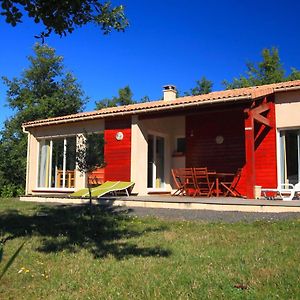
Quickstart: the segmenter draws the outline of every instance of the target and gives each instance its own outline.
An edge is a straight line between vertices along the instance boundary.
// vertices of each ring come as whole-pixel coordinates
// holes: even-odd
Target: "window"
[[[178,153],[184,154],[186,149],[186,142],[185,137],[177,137],[176,140],[176,147],[175,152]]]
[[[104,135],[101,133],[90,133],[92,134],[88,134],[87,139],[88,157],[92,164],[99,167],[103,166],[104,162]]]
[[[72,137],[63,138],[55,139],[45,139],[40,141],[39,154],[38,185],[38,187],[43,188],[74,188],[75,184],[75,176],[76,154],[76,136]]]

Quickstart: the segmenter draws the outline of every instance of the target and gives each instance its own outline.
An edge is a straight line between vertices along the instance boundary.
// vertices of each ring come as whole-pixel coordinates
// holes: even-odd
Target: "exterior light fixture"
[[[224,137],[220,135],[218,135],[218,137],[217,135],[215,139],[216,143],[217,144],[222,144],[224,141]]]
[[[122,132],[117,132],[115,138],[117,138],[115,139],[119,141],[123,140],[124,135],[123,134]]]

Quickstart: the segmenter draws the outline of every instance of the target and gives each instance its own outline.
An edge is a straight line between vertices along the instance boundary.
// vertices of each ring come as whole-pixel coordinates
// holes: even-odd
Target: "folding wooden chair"
[[[196,188],[195,182],[194,173],[192,168],[179,168],[175,169],[172,169],[172,175],[177,189],[173,195],[194,195]]]
[[[208,175],[208,171],[206,167],[202,167],[202,168],[193,168],[195,181],[196,188],[195,195],[210,197],[212,194],[213,189],[214,185],[214,181],[211,182],[209,177]]]
[[[180,172],[180,169],[171,169],[171,173],[177,190],[171,195],[173,196],[177,196],[184,195],[185,191],[184,188],[184,184],[183,177],[179,175],[184,172]]]
[[[225,178],[225,180],[220,182],[221,185],[224,189],[224,196],[226,197],[229,195],[234,196],[232,197],[242,196],[236,189],[237,186],[241,176],[242,169],[240,168],[239,168],[233,177],[232,180],[229,180]]]
[[[185,195],[191,195],[195,196],[196,190],[197,189],[195,181],[194,173],[193,168],[181,168],[183,169],[178,169],[180,170],[183,181],[183,187]]]

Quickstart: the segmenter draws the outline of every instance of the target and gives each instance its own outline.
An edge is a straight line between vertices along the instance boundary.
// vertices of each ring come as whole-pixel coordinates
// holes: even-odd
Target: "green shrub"
[[[0,193],[1,197],[7,198],[16,197],[24,194],[24,188],[21,186],[10,184],[5,184],[7,185],[2,185],[4,186],[0,189]]]

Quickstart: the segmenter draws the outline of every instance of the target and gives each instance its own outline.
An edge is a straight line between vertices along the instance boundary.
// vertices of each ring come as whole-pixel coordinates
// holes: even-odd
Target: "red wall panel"
[[[256,184],[264,187],[277,188],[277,168],[276,145],[276,134],[275,111],[275,104],[272,102],[270,102],[270,110],[268,114],[268,118],[272,127],[266,127],[266,128],[262,125],[258,126],[256,123],[255,132],[256,130],[255,153],[255,162],[256,180]],[[256,135],[261,131],[260,135]]]
[[[247,195],[246,186],[247,178],[254,174],[247,174],[245,167],[246,160],[245,153],[245,122],[244,107],[234,109],[219,111],[204,112],[196,115],[191,115],[186,117],[186,138],[187,142],[186,157],[186,167],[207,167],[218,172],[230,172],[234,173],[238,168],[242,168],[242,175],[238,185],[238,189],[242,195]],[[271,110],[267,113],[267,117],[270,121],[272,127],[266,127],[255,122],[255,149],[254,153],[255,175],[255,184],[265,187],[276,187],[277,183],[276,148],[275,106],[271,98],[270,103]],[[221,144],[216,144],[216,137],[217,135],[223,136],[225,141]]]
[[[104,154],[104,159],[106,164],[105,171],[105,180],[118,181],[130,181],[131,161],[131,122],[130,118],[125,120],[109,120],[105,122],[104,141],[105,139]],[[119,131],[123,133],[123,140],[116,140],[116,135]]]
[[[244,130],[243,111],[239,109],[229,111],[207,112],[203,114],[187,116],[186,123],[186,130],[187,146],[186,161],[187,167],[197,167],[206,166],[210,169],[221,172],[229,172],[236,171],[237,168],[242,167],[245,161],[244,154]],[[222,144],[216,144],[216,136],[221,136],[225,138]]]
[[[186,121],[186,137],[187,141],[186,162],[186,167],[208,167],[209,170],[214,170],[218,172],[226,172],[235,173],[238,168],[243,168],[245,164],[245,146],[244,123],[244,115],[243,108],[237,108],[229,110],[207,112],[196,115],[187,116]],[[239,191],[244,194],[245,192],[245,172],[242,172],[242,176],[239,183]],[[216,144],[216,136],[222,136],[224,140],[222,144]]]

